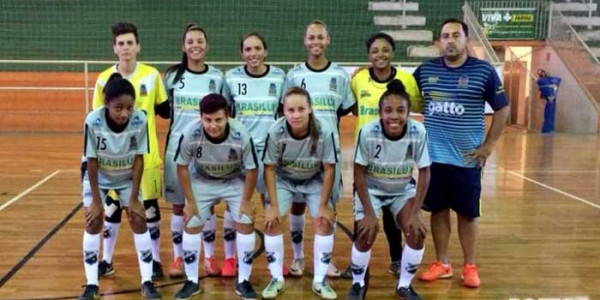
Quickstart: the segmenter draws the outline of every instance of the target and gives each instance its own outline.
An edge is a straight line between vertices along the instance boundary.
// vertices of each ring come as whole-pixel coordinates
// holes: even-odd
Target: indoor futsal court
[[[414,286],[425,299],[524,299],[542,297],[565,299],[598,299],[600,295],[598,272],[600,265],[597,251],[600,233],[600,158],[600,139],[595,135],[579,135],[559,134],[548,136],[527,133],[515,128],[508,128],[484,172],[482,200],[481,236],[478,253],[482,286],[474,290],[462,288],[459,282],[460,274],[455,270],[453,278],[432,283],[414,282]],[[81,258],[81,233],[84,219],[81,207],[79,163],[82,140],[81,134],[1,134],[1,164],[0,255],[0,299],[76,299],[85,283]],[[139,299],[139,273],[129,226],[124,224],[117,246],[114,260],[116,276],[100,280],[103,299]],[[380,231],[373,251],[367,299],[395,299],[393,292],[397,279],[387,272],[389,261],[384,235]],[[352,230],[352,207],[349,187],[345,185],[344,200],[337,210],[340,226],[335,238],[334,259],[339,267],[347,267],[351,244],[347,230]],[[202,284],[205,293],[197,299],[235,299],[234,279],[204,278]],[[310,290],[311,276],[306,274],[303,278],[287,278],[283,299],[317,299]],[[269,276],[264,255],[258,255],[253,266],[252,281],[255,286],[267,285]],[[174,294],[182,282],[168,279],[156,283],[165,300]],[[351,138],[343,138],[344,176],[350,176]],[[462,259],[454,223],[450,246],[451,260],[459,263]],[[331,280],[332,287],[342,296],[352,283],[349,279]],[[170,239],[162,238],[161,257],[166,263],[172,257]],[[428,231],[424,262],[433,260],[433,245]],[[255,194],[254,203],[258,210],[256,228],[262,232],[260,202]],[[311,223],[307,221],[306,248],[312,247]],[[222,259],[222,243],[218,238],[216,251],[218,259]],[[291,262],[291,251],[286,241],[286,263]],[[352,126],[344,121],[343,130],[350,134]],[[222,234],[221,220],[218,220],[217,235]],[[166,217],[170,213],[164,204],[161,211]],[[307,250],[305,259],[312,260],[312,252]],[[223,204],[218,206],[217,215],[222,216]],[[170,234],[168,225],[163,232],[164,237]]]
[[[262,64],[276,66],[286,72],[312,55],[305,41],[308,21],[320,19],[330,41],[326,63],[336,62],[350,74],[360,66],[375,66],[367,38],[384,30],[396,44],[389,65],[412,74],[421,63],[440,56],[440,24],[448,18],[457,18],[470,28],[465,52],[488,62],[496,70],[510,107],[510,119],[485,167],[482,174],[480,232],[475,255],[481,283],[479,288],[465,288],[461,283],[462,251],[458,235],[456,215],[451,212],[450,261],[454,268],[453,277],[424,283],[415,276],[411,286],[425,300],[600,300],[600,79],[600,21],[599,0],[399,0],[276,0],[270,1],[200,0],[61,1],[55,0],[1,0],[0,5],[0,199],[0,300],[59,300],[78,299],[86,285],[82,248],[85,223],[80,165],[84,146],[83,127],[87,112],[91,112],[95,85],[101,71],[116,63],[111,23],[120,20],[137,23],[142,47],[136,59],[155,68],[162,73],[182,58],[182,31],[192,21],[205,30],[204,37],[211,47],[205,62],[225,72],[248,62],[240,59],[240,37],[255,30],[268,40],[268,60],[263,56]],[[336,207],[338,221],[332,259],[342,272],[350,265],[354,217],[352,198],[356,116],[342,116],[339,126],[342,154],[343,199]],[[99,279],[100,300],[144,299],[140,293],[140,272],[131,229],[124,213],[113,259],[115,275]],[[373,247],[366,279],[366,299],[381,300],[396,299],[397,276],[389,273],[390,259],[388,246],[380,217],[378,235]],[[172,206],[160,197],[161,222],[160,257],[166,277],[153,283],[164,299],[173,299],[185,280],[169,278],[167,271],[174,258],[170,225]],[[318,300],[312,290],[314,221],[307,215],[304,236],[305,269],[303,277],[285,277],[285,290],[277,299]],[[264,247],[264,211],[258,193],[254,193],[256,239],[254,261],[250,280],[258,295],[271,279]],[[203,292],[192,300],[240,299],[235,293],[236,277],[207,277],[200,260],[200,286]],[[556,131],[542,134],[547,102],[539,89],[540,72],[563,79],[555,88]],[[427,230],[424,255],[416,274],[423,272],[436,258],[429,213],[422,211]],[[220,267],[224,259],[223,224],[224,202],[215,207],[217,221],[214,253]],[[163,158],[170,121],[157,117],[158,144]],[[326,279],[342,300],[352,285],[352,279]],[[293,261],[288,217],[283,226],[286,267]],[[336,90],[340,82],[332,79],[325,89]],[[491,128],[491,111],[486,111],[486,129]],[[459,78],[457,86],[468,85],[468,78]],[[423,122],[422,114],[412,117]],[[431,84],[440,78],[428,77]]]

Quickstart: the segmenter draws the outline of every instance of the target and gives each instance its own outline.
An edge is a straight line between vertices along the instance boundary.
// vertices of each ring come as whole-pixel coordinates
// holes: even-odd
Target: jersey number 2
[[[374,156],[374,157],[378,159],[380,158],[379,155],[382,149],[381,145],[377,144],[379,145],[376,145],[376,152]]]

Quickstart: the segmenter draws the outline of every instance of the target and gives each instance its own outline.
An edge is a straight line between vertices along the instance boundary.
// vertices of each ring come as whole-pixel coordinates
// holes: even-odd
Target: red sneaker
[[[429,265],[426,271],[419,274],[418,277],[421,281],[434,281],[438,279],[450,278],[453,276],[452,269],[450,263],[446,268],[440,261],[436,260]]]
[[[479,287],[481,283],[478,275],[478,271],[477,267],[473,264],[465,264],[462,270],[461,279],[462,279],[462,283],[465,287],[472,288],[477,288]]]
[[[204,259],[204,270],[207,276],[219,276],[220,274],[220,269],[216,262],[216,260],[214,256],[213,257],[209,257]]]
[[[221,276],[224,277],[233,277],[237,276],[237,264],[235,258],[226,258],[224,262],[221,271]]]
[[[184,270],[183,261],[182,257],[177,257],[172,263],[169,269],[169,276],[172,278],[182,278],[184,275]]]

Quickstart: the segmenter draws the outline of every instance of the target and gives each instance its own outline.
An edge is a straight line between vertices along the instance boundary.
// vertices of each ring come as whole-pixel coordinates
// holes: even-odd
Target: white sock
[[[417,250],[413,249],[406,244],[405,244],[402,255],[401,267],[401,271],[398,283],[398,288],[403,287],[409,287],[410,284],[415,274],[420,263],[421,263],[424,251],[424,248]]]
[[[103,231],[103,260],[110,264],[112,262],[115,246],[119,231],[120,223],[112,223],[105,221]]]
[[[314,271],[313,282],[322,283],[327,273],[328,267],[331,260],[334,241],[334,234],[326,235],[321,235],[315,234],[314,240],[313,251],[313,269]]]
[[[303,234],[305,223],[304,215],[298,215],[290,214],[290,231],[293,251],[294,255],[294,259],[300,259],[304,258],[303,245],[304,239]]]
[[[284,248],[284,244],[283,233],[275,236],[271,236],[264,234],[265,251],[268,265],[272,278],[282,281],[284,280],[283,275],[283,266]]]
[[[198,284],[199,273],[198,269],[199,263],[198,261],[199,259],[201,248],[201,240],[202,236],[200,233],[196,234],[190,234],[184,231],[183,234],[182,244],[185,273],[188,280]]]
[[[244,234],[237,232],[236,242],[238,258],[239,258],[238,283],[240,283],[245,280],[249,280],[251,273],[255,242],[255,233],[253,232],[250,234]]]
[[[142,280],[140,281],[143,283],[147,281],[151,281],[152,273],[152,263],[153,259],[152,254],[152,243],[149,231],[144,232],[146,233],[138,234],[134,234],[134,241],[138,256],[138,261]]]
[[[224,229],[224,240],[225,258],[227,259],[235,257],[236,233],[235,226],[235,222],[233,216],[227,209],[224,213],[223,227]]]
[[[150,234],[152,245],[152,252],[153,260],[158,262],[162,261],[160,259],[160,233],[161,235],[160,226],[160,221],[156,222],[147,223],[148,230]]]
[[[214,256],[214,245],[216,234],[216,215],[212,214],[210,218],[205,223],[202,234],[203,234],[204,255],[205,259],[209,258]]]
[[[172,214],[171,217],[171,226],[172,238],[173,250],[174,258],[182,257],[183,253],[182,242],[184,222],[184,217]]]
[[[87,233],[84,229],[83,242],[83,256],[84,268],[87,281],[87,285],[98,285],[98,264],[100,245],[100,234],[93,234]]]
[[[366,285],[365,284],[364,280],[366,272],[369,262],[371,254],[371,250],[364,252],[359,251],[353,243],[351,257],[351,264],[353,280],[353,284],[358,283],[362,286]]]

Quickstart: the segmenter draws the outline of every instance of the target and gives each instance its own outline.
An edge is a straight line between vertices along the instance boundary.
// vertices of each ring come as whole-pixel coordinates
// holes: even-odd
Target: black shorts
[[[431,166],[431,178],[428,190],[423,205],[424,210],[434,213],[450,208],[460,215],[466,217],[475,218],[480,216],[481,173],[481,168],[465,168],[447,164],[433,163]]]

